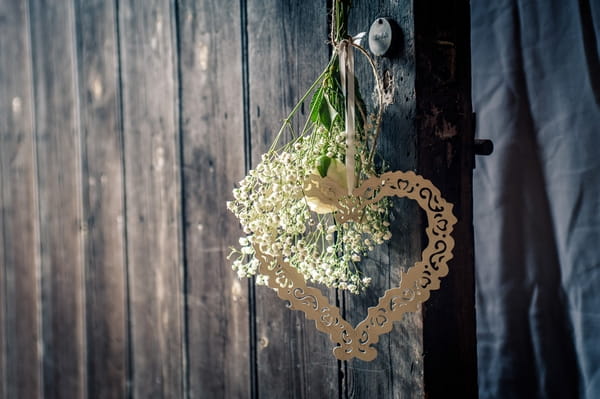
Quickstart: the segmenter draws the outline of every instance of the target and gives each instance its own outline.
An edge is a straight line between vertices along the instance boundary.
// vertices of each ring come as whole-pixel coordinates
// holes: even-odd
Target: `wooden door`
[[[410,314],[377,344],[379,355],[373,362],[335,360],[330,341],[299,313],[288,310],[272,291],[236,277],[225,257],[241,233],[236,219],[224,208],[234,186],[258,161],[290,109],[328,61],[329,1],[288,0],[70,0],[61,2],[0,0],[0,396],[7,398],[361,398],[476,397],[476,375],[471,201],[472,141],[469,56],[469,1],[354,0],[349,23],[350,34],[366,31],[377,17],[391,17],[400,27],[393,56],[377,58],[391,103],[384,116],[380,151],[393,169],[414,170],[433,181],[453,204],[458,218],[455,255],[448,275],[420,312]],[[359,321],[385,289],[398,284],[399,272],[418,259],[423,245],[422,216],[415,204],[399,200],[394,206],[394,240],[364,262],[375,286],[362,297],[329,290],[327,294],[353,323]],[[358,74],[368,87],[367,65],[358,61]]]

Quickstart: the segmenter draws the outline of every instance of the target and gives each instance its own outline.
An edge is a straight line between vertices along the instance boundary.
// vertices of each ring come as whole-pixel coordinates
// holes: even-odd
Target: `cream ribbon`
[[[345,110],[346,144],[346,174],[348,195],[352,195],[353,190],[356,186],[355,163],[356,148],[355,143],[355,84],[354,61],[352,45],[345,39],[340,45],[340,77],[343,93],[346,99]]]

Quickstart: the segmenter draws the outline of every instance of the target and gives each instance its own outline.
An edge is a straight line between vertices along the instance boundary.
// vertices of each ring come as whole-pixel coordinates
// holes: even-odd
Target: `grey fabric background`
[[[489,157],[478,157],[474,178],[475,246],[476,254],[479,382],[480,398],[600,398],[600,68],[599,64],[600,0],[530,1],[524,0],[472,1],[472,61],[474,109],[477,113],[477,137],[493,139],[496,151]]]

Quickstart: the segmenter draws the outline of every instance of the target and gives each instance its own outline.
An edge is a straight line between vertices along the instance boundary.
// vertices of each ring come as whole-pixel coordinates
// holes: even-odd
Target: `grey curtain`
[[[600,0],[531,1],[523,0],[474,1],[472,5],[472,61],[474,109],[477,113],[477,136],[494,140],[495,152],[491,157],[478,158],[474,178],[475,248],[476,252],[479,383],[480,398],[600,398],[600,69],[599,62]]]

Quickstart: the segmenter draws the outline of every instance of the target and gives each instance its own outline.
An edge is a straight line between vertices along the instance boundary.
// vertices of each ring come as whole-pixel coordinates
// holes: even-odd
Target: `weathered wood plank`
[[[131,340],[131,395],[141,398],[183,398],[184,384],[184,328],[181,242],[180,169],[177,105],[176,45],[173,22],[174,4],[169,1],[127,0],[119,3],[119,20],[125,167],[126,231],[129,284]]]
[[[328,57],[328,16],[325,2],[288,1],[284,2],[278,0],[260,1],[247,1],[251,136],[252,150],[251,155],[254,167],[260,159],[260,156],[269,146],[283,119],[326,65]],[[317,331],[312,321],[307,321],[302,313],[290,311],[271,289],[256,287],[257,350],[259,397],[270,398],[338,397],[338,364],[331,352],[332,346],[327,336]],[[336,298],[330,290],[330,301]]]
[[[9,339],[7,334],[8,328],[6,315],[8,306],[2,306],[0,309],[0,393],[3,398],[7,396],[8,385],[7,355],[7,350],[6,343]],[[6,260],[4,247],[5,243],[3,224],[0,229],[0,303],[6,304],[8,297],[6,292],[7,282],[7,274],[9,267]],[[5,185],[3,177],[3,158],[1,152],[0,155],[0,214],[4,221],[4,215],[6,211],[4,207],[4,187]]]
[[[6,343],[9,339],[7,333],[8,329],[6,313],[7,313],[7,306],[0,307],[0,393],[3,397],[7,397],[8,385],[8,374],[9,372],[7,368],[7,348]],[[0,303],[6,304],[8,297],[6,291],[7,272],[9,268],[6,261],[4,246],[4,226],[1,226],[0,231],[0,255]],[[2,205],[0,208],[0,214],[4,220],[4,214],[6,211],[4,209],[4,179],[0,178],[0,197],[2,200]],[[3,176],[3,165],[1,153],[0,154],[0,176]]]
[[[454,204],[454,212],[458,219],[454,235],[456,241],[453,260],[449,264],[450,273],[443,280],[439,291],[433,293],[431,299],[424,306],[424,332],[425,390],[428,398],[452,397],[477,398],[477,386],[473,250],[472,205],[473,130],[471,124],[470,51],[469,0],[455,0],[442,3],[430,1],[415,2],[415,17],[417,68],[416,84],[417,102],[417,120],[419,155],[419,171],[430,178],[440,189],[446,199]]]
[[[349,17],[349,33],[353,35],[363,31],[368,31],[372,23],[379,17],[388,17],[397,23],[402,35],[394,38],[393,47],[385,57],[376,57],[379,74],[384,77],[387,95],[392,96],[393,102],[389,105],[384,114],[378,152],[388,164],[390,170],[415,170],[417,161],[416,136],[414,127],[415,105],[414,81],[415,77],[414,39],[412,11],[412,3],[397,4],[388,0],[354,2]],[[420,312],[405,315],[401,322],[395,323],[394,329],[377,343],[378,357],[369,363],[354,359],[346,365],[346,397],[418,398],[423,396],[422,327]],[[421,256],[421,233],[419,229],[421,222],[418,205],[406,199],[395,200],[391,218],[393,237],[389,244],[376,249],[363,264],[365,274],[373,278],[372,287],[363,295],[357,296],[345,293],[345,306],[347,318],[355,325],[366,316],[368,307],[373,306],[386,289],[398,286],[400,270],[408,270]],[[356,60],[363,97],[368,101],[372,101],[373,80],[371,71],[363,57],[357,53]],[[362,44],[368,47],[366,39]]]
[[[0,174],[1,198],[0,235],[2,240],[0,246],[0,279],[2,326],[0,331],[2,367],[0,394],[7,398],[38,398],[41,393],[40,310],[39,260],[37,184],[35,155],[33,139],[32,96],[32,77],[30,51],[29,10],[26,2],[1,1],[0,6],[0,75],[0,109],[6,111],[0,119]]]
[[[109,398],[124,397],[126,393],[127,365],[127,308],[124,236],[123,170],[119,105],[115,3],[99,0],[89,1],[77,0],[75,4],[78,69],[80,83],[79,98],[81,123],[82,163],[83,176],[82,183],[84,226],[87,234],[84,247],[86,263],[86,314],[87,390],[88,398]]]
[[[34,104],[39,190],[40,230],[41,252],[43,358],[44,396],[50,398],[81,397],[85,394],[84,300],[83,271],[84,257],[82,249],[83,237],[81,210],[81,162],[79,125],[77,107],[77,76],[75,67],[74,18],[72,4],[67,2],[50,3],[41,1],[30,1],[35,103]]]
[[[187,271],[187,299],[189,370],[189,392],[191,398],[246,398],[250,396],[248,305],[247,281],[238,279],[226,258],[230,248],[242,233],[235,218],[225,207],[226,201],[231,199],[231,187],[244,176],[244,154],[241,47],[240,36],[240,2],[236,0],[212,0],[196,1],[186,0],[179,4],[180,67],[182,90],[182,132],[184,209]]]

